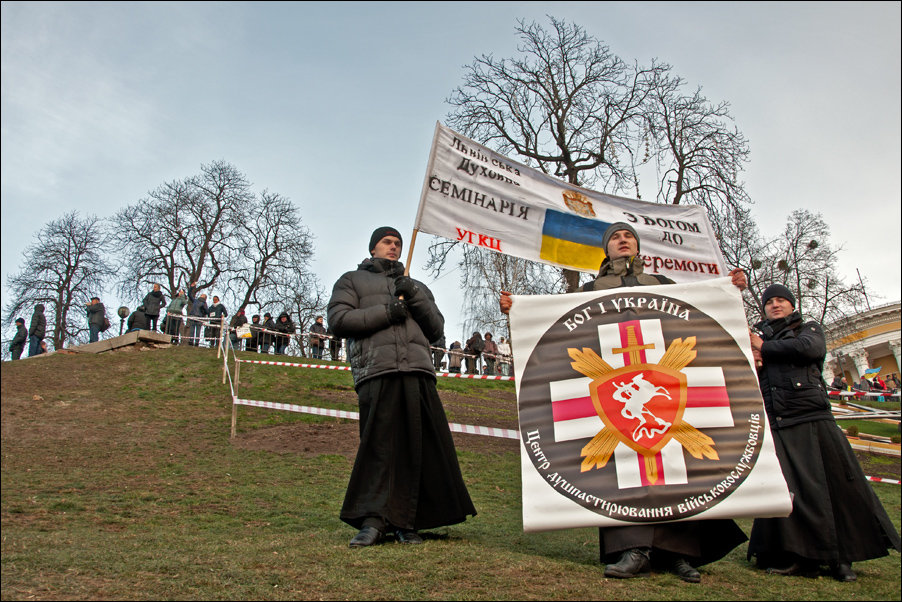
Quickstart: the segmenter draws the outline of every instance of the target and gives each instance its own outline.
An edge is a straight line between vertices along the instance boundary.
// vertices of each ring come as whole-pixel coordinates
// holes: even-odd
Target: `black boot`
[[[684,557],[676,557],[670,565],[670,571],[680,578],[683,581],[691,583],[700,583],[700,573],[693,567],[689,563]]]
[[[607,565],[604,572],[604,577],[612,577],[622,579],[631,578],[648,574],[650,566],[650,550],[647,548],[634,548],[623,552],[617,563]]]
[[[365,526],[349,541],[349,547],[354,548],[365,547],[374,545],[383,540],[383,533],[375,527]]]
[[[841,562],[832,562],[830,566],[831,568],[831,573],[834,579],[841,582],[853,582],[857,580],[857,574],[852,570],[851,563]]]

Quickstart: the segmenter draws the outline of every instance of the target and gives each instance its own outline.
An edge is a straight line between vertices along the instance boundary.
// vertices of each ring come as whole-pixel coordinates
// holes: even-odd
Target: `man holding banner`
[[[501,311],[509,310],[520,425],[524,531],[600,526],[602,562],[609,562],[605,575],[626,578],[644,574],[654,562],[675,572],[683,581],[698,582],[701,576],[694,567],[720,558],[747,538],[731,518],[788,516],[792,503],[777,460],[757,380],[740,289],[747,284],[742,270],[728,272],[704,207],[647,203],[582,188],[516,162],[437,123],[414,229],[504,254],[582,272],[602,272],[582,293],[515,297],[501,293]]]
[[[647,574],[653,563],[668,569],[686,582],[697,583],[701,577],[695,567],[721,558],[748,538],[734,521],[726,519],[647,525],[599,528],[600,560],[607,564],[604,576],[618,578],[631,578]],[[597,278],[583,287],[584,291],[605,290],[623,287],[649,286],[674,283],[665,276],[644,274],[642,260],[637,260],[640,248],[640,239],[634,228],[627,223],[619,222],[611,225],[604,234],[601,245],[606,254]],[[741,290],[747,285],[744,271],[736,269],[730,272],[732,283]],[[503,291],[499,302],[502,313],[509,313],[513,304],[511,296]]]

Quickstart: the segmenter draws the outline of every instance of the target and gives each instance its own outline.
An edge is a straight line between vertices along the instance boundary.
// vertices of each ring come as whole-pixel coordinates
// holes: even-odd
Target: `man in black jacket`
[[[422,544],[418,530],[460,523],[476,512],[462,478],[448,423],[435,386],[436,380],[429,342],[443,337],[444,320],[427,286],[404,275],[404,265],[398,261],[402,246],[401,236],[395,228],[383,227],[375,230],[368,245],[371,257],[363,261],[356,270],[343,274],[334,286],[328,309],[328,322],[336,336],[348,339],[348,354],[360,406],[360,444],[340,516],[343,521],[360,530],[350,542],[351,547],[366,547],[380,542],[388,532],[394,532],[398,543]]]
[[[13,360],[17,360],[20,359],[28,339],[28,331],[24,325],[25,322],[23,318],[17,318],[15,322],[17,330],[16,334],[10,344],[9,349]]]
[[[89,343],[99,342],[99,334],[103,328],[106,315],[104,306],[98,297],[94,296],[88,305],[86,311],[88,320],[89,332]]]
[[[41,343],[45,336],[46,332],[46,318],[44,312],[45,308],[43,304],[36,304],[29,330],[29,357],[37,355],[41,353]]]

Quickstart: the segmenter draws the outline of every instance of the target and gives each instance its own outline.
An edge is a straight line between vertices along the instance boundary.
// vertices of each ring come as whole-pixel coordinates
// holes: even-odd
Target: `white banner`
[[[514,296],[510,318],[521,436],[523,518],[525,531],[740,517],[787,516],[791,509],[790,497],[775,452],[758,385],[740,293],[727,277],[688,284],[636,287],[548,296]]]
[[[421,231],[513,256],[585,272],[596,273],[604,257],[601,241],[604,231],[613,222],[628,222],[640,235],[640,251],[647,273],[663,273],[678,282],[702,280],[726,274],[724,261],[703,207],[649,203],[608,195],[575,186],[511,160],[437,123],[415,227]]]

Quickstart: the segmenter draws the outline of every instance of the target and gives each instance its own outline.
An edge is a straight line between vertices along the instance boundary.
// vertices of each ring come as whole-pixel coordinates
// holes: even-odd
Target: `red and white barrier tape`
[[[870,481],[884,483],[894,484],[898,485],[902,484],[899,480],[876,477],[867,476],[866,478]]]
[[[270,361],[238,359],[237,362],[244,363],[310,368],[316,368],[334,370],[341,370],[348,371],[352,369],[348,366],[338,365],[310,364]],[[440,372],[436,372],[436,376],[440,377],[463,378],[486,380],[514,380],[514,377],[508,376],[484,375],[476,375]]]
[[[359,413],[355,412],[282,403],[242,399],[233,396],[233,403],[237,405],[243,405],[318,415],[355,420],[359,420]],[[520,435],[518,430],[449,423],[449,427],[452,432],[513,439],[519,439]]]
[[[310,364],[295,363],[272,361],[252,360],[237,359],[237,363],[245,363],[269,365],[285,366],[294,367],[314,368],[350,371],[350,366],[336,365]]]

